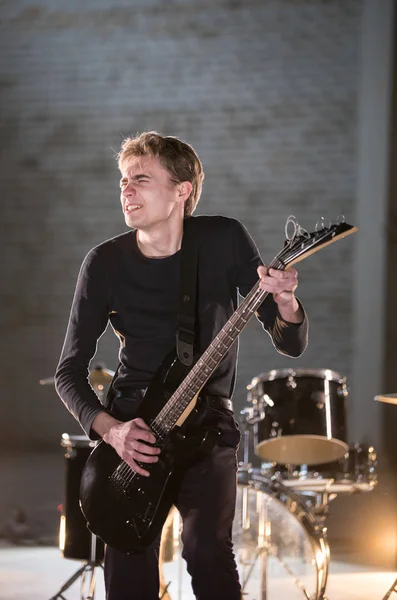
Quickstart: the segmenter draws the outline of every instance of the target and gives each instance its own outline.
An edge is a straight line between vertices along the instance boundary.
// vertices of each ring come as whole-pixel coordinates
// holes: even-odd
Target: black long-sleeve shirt
[[[92,421],[104,409],[88,381],[88,366],[97,349],[97,341],[103,333],[109,320],[120,341],[119,361],[120,365],[114,386],[118,391],[124,388],[146,388],[163,359],[175,345],[180,288],[181,266],[181,250],[166,258],[146,258],[139,250],[136,240],[136,232],[132,230],[104,242],[90,251],[83,262],[78,278],[65,340],[56,374],[56,388],[60,397],[88,435],[95,435],[91,430]],[[237,291],[244,297],[258,280],[257,268],[262,262],[255,245],[243,225],[235,219],[218,216],[189,217],[199,221],[202,238],[199,255],[197,308],[198,312],[198,351],[203,353],[237,307]],[[257,316],[272,339],[274,345],[279,352],[296,357],[303,352],[307,344],[307,318],[299,325],[287,323],[280,316],[273,298],[269,295],[258,310]],[[206,385],[206,394],[231,397],[234,385],[238,344],[234,344]]]

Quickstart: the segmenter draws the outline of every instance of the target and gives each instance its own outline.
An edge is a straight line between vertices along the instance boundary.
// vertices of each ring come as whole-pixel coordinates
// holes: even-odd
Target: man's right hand
[[[148,463],[154,463],[158,461],[158,455],[161,449],[148,445],[156,443],[156,438],[149,426],[144,422],[142,418],[138,418],[125,422],[121,422],[115,419],[106,413],[100,413],[94,420],[92,427],[96,431],[101,435],[104,441],[112,446],[123,460],[135,471],[139,474],[147,477],[151,474],[142,468],[137,462]]]

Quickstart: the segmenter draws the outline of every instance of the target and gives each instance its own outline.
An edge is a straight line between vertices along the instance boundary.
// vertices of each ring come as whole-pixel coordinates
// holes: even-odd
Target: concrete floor
[[[33,452],[0,456],[0,470],[2,485],[0,497],[0,600],[50,600],[55,596],[65,582],[82,566],[82,562],[63,558],[57,546],[57,540],[60,514],[59,506],[64,500],[65,476],[65,461],[61,447],[57,453]],[[382,600],[397,575],[385,566],[375,566],[376,552],[372,549],[368,560],[364,560],[364,552],[357,553],[357,543],[355,547],[355,554],[349,551],[344,537],[344,545],[340,548],[330,539],[331,557],[330,573],[326,590],[327,600]],[[274,557],[270,557],[268,563],[268,576],[266,600],[303,600],[305,595]],[[178,553],[164,563],[161,571],[165,584],[169,584],[167,600],[193,600],[188,576]],[[27,516],[28,541],[24,540],[23,545],[10,545],[4,534],[4,525],[15,507],[21,507]],[[259,560],[248,577],[244,600],[265,600],[260,590]],[[286,525],[284,530],[292,539],[292,550],[298,548],[294,531],[302,533],[288,511],[281,510],[281,514],[272,512],[269,519]],[[300,575],[304,570],[309,582],[307,587],[313,600],[313,570],[310,564],[310,547],[309,558],[304,565],[298,565],[295,575]],[[88,589],[82,597],[80,591],[81,577],[62,596],[67,600],[80,600],[88,595]],[[95,599],[101,600],[105,599],[102,571],[98,567]],[[375,491],[350,500],[358,510],[363,510],[367,498],[375,500]],[[245,547],[242,541],[239,563],[241,578],[247,577]],[[394,532],[394,522],[387,518],[388,529]],[[397,599],[397,593],[390,594],[390,600]],[[371,514],[376,514],[370,504]],[[344,506],[349,501],[345,497]]]
[[[0,599],[5,600],[50,600],[56,595],[64,583],[82,566],[81,562],[62,558],[58,549],[54,547],[16,547],[2,546],[0,550]],[[327,588],[327,599],[332,600],[382,600],[397,575],[397,573],[380,571],[364,566],[333,562]],[[301,590],[284,575],[280,576],[271,566],[266,600],[301,600],[305,597]],[[182,583],[177,564],[164,565],[163,571],[169,591],[169,600],[194,600],[186,574],[182,573]],[[262,600],[258,579],[253,576],[245,600]],[[81,577],[79,577],[71,587],[63,593],[66,600],[80,600]],[[95,596],[96,600],[105,600],[102,569],[96,568],[97,583]],[[397,595],[393,593],[390,600]],[[88,596],[88,587],[85,592]]]

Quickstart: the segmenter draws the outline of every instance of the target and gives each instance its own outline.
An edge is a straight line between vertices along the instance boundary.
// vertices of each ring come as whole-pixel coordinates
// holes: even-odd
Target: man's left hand
[[[293,268],[283,271],[263,266],[261,266],[257,269],[260,280],[260,288],[272,294],[275,301],[277,303],[280,314],[284,320],[293,323],[299,323],[303,321],[304,317],[303,312],[299,305],[294,293],[298,285],[298,276],[297,271]]]

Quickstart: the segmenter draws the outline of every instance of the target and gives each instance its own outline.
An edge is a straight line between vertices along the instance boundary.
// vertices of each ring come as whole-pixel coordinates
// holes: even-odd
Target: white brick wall
[[[311,230],[321,215],[333,220],[341,211],[354,223],[355,201],[358,54],[361,1],[261,1],[231,2],[87,1],[82,6],[76,2],[17,0],[2,7],[0,30],[0,88],[2,112],[1,209],[5,246],[2,273],[3,312],[1,362],[4,372],[0,438],[8,445],[57,445],[62,432],[76,427],[51,388],[40,387],[37,380],[54,373],[64,334],[76,277],[82,258],[90,247],[126,229],[118,207],[118,175],[113,157],[124,134],[149,128],[180,136],[194,145],[204,162],[206,178],[198,213],[222,213],[242,219],[254,237],[265,261],[270,260],[282,245],[285,219],[294,213],[304,227]],[[255,322],[242,335],[235,402],[238,410],[246,403],[245,385],[260,372],[290,366],[333,369],[349,376],[351,368],[352,284],[353,237],[310,258],[299,267],[301,281],[299,292],[310,316],[310,347],[303,357],[295,362],[278,355]],[[99,357],[115,368],[117,344],[108,333],[100,342]]]

